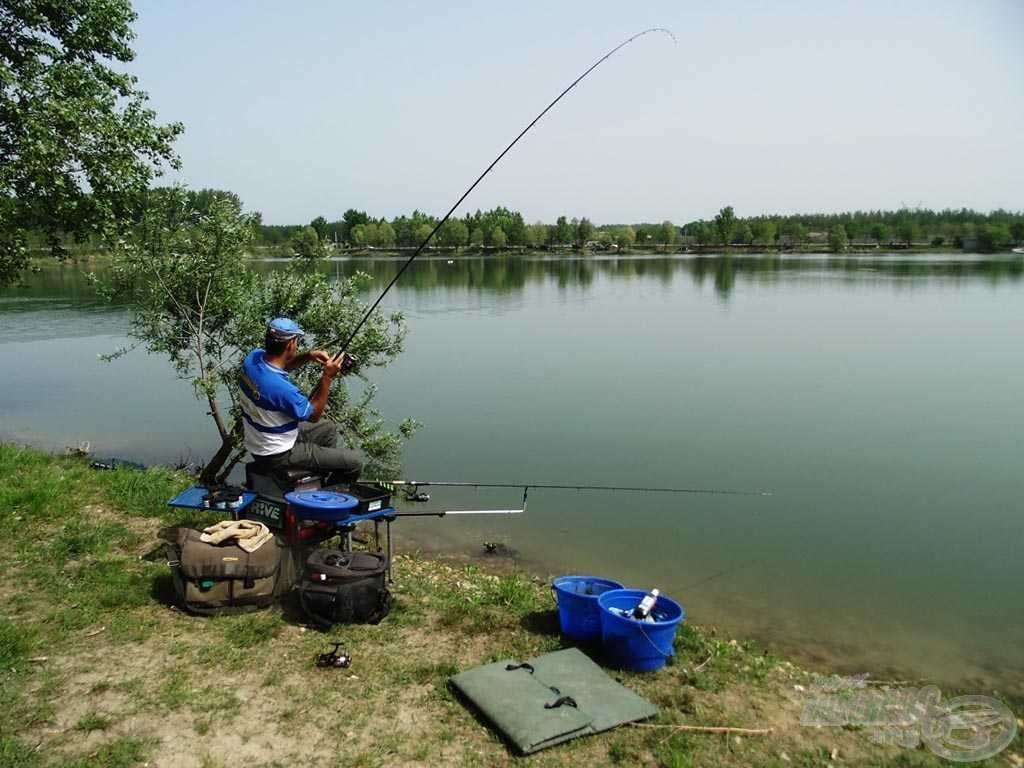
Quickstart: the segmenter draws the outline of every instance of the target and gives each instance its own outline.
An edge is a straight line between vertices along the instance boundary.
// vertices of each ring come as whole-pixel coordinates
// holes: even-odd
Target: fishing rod
[[[524,506],[527,493],[530,489],[594,491],[634,492],[703,494],[712,495],[771,496],[772,492],[723,489],[646,487],[526,483],[451,482],[406,480],[389,480],[382,484],[401,487],[409,500],[416,501],[428,501],[430,496],[419,491],[420,487],[520,488],[524,490]]]
[[[443,510],[411,512],[396,512],[394,517],[443,517],[453,515],[496,515],[519,514],[525,512],[525,508],[521,509],[506,509],[484,510]]]
[[[669,29],[658,27],[652,27],[635,34],[619,44],[605,54],[587,69],[568,86],[529,123],[515,138],[486,168],[456,201],[441,220],[435,226],[395,275],[348,335],[335,358],[346,352],[359,331],[376,309],[384,297],[460,205],[497,164],[547,112],[551,109],[580,82],[602,63],[618,51],[638,38],[654,32],[666,33],[676,43],[676,38]],[[334,347],[336,339],[324,347]]]

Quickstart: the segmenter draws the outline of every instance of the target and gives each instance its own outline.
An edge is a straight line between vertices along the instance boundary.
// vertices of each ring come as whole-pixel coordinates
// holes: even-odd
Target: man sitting
[[[327,403],[331,382],[340,373],[347,373],[356,359],[346,353],[333,356],[322,350],[299,353],[298,344],[305,334],[296,322],[287,318],[275,318],[268,323],[264,348],[251,351],[245,359],[239,381],[239,399],[243,415],[245,446],[257,464],[268,470],[305,469],[331,476],[332,482],[349,482],[358,478],[363,463],[354,451],[337,447],[338,433],[334,422],[320,420]],[[308,398],[293,383],[287,372],[314,361],[324,368],[319,382]]]

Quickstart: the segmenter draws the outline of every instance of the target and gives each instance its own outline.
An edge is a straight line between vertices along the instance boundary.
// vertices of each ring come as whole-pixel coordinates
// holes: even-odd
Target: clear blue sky
[[[526,3],[296,2],[137,0],[137,58],[131,67],[163,120],[181,120],[187,129],[178,146],[185,167],[172,180],[235,191],[269,223],[303,223],[320,214],[334,220],[350,206],[388,217],[417,208],[440,214],[526,122],[583,69],[623,38],[650,25],[670,27],[679,44],[661,35],[644,37],[602,65],[534,129],[463,205],[471,209],[507,204],[532,221],[567,213],[605,223],[706,218],[728,203],[740,214],[925,206],[1024,209],[1024,0],[767,0]]]

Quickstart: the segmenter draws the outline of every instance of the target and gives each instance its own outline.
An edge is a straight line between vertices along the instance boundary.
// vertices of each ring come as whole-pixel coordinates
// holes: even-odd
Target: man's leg
[[[336,424],[329,420],[323,419],[317,422],[302,422],[299,427],[298,442],[303,442],[330,448],[336,447],[338,439],[338,433]]]
[[[349,482],[357,480],[363,464],[358,454],[354,451],[342,448],[320,445],[310,440],[299,440],[288,454],[286,461],[288,466],[313,470],[325,474],[329,474],[342,481]]]

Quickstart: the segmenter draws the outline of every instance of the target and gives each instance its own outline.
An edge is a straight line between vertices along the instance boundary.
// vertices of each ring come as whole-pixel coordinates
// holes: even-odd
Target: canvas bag
[[[309,554],[306,563],[306,573],[298,588],[301,606],[308,619],[320,629],[327,629],[337,623],[378,623],[388,614],[391,604],[391,595],[385,584],[387,564],[386,556],[378,553],[354,552],[326,549],[318,549]]]
[[[254,552],[247,552],[229,540],[218,545],[210,544],[200,540],[201,532],[193,529],[180,529],[176,543],[169,545],[168,562],[178,598],[184,607],[191,612],[206,615],[233,613],[254,610],[272,605],[291,580],[282,576],[282,562],[289,563],[288,553],[281,540],[275,536]]]

